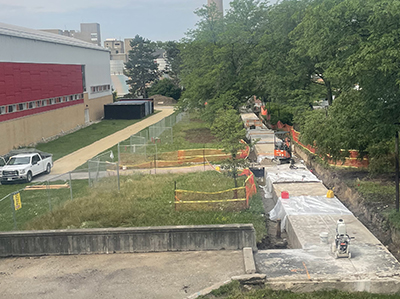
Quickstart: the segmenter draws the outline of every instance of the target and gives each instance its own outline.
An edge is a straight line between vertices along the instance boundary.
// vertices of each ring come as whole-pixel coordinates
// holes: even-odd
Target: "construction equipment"
[[[292,159],[291,142],[291,140],[289,136],[289,133],[285,131],[276,131],[274,134],[274,158],[273,160],[279,164],[286,163],[290,163]]]
[[[350,245],[350,239],[351,239],[347,233],[346,226],[342,218],[337,221],[336,234],[335,239],[332,245],[332,253],[334,254],[335,258],[340,258],[342,257],[351,258]]]

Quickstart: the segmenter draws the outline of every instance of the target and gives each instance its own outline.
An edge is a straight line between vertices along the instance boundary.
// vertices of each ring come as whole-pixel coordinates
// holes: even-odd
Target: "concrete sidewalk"
[[[151,116],[137,123],[115,133],[91,144],[72,153],[55,161],[52,171],[52,174],[61,174],[66,173],[72,171],[90,159],[115,145],[116,144],[124,140],[137,133],[143,129],[152,125],[156,123],[166,117],[170,115],[174,112],[173,108],[163,108],[160,113]]]
[[[0,297],[13,299],[22,298],[55,298],[62,299],[71,298],[75,299],[86,298],[139,298],[162,298],[166,299],[184,298],[222,281],[226,281],[233,276],[244,274],[243,251],[238,251],[220,250],[222,251],[172,252],[96,255],[52,256],[25,258],[14,258],[0,259]]]

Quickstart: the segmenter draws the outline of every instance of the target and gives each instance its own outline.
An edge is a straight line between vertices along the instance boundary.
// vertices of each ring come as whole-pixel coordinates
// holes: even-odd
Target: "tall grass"
[[[178,188],[197,191],[219,191],[235,187],[232,179],[214,171],[207,172],[180,174],[156,175],[136,175],[121,178],[121,189],[120,193],[115,192],[101,193],[94,192],[81,198],[68,202],[60,208],[35,219],[28,223],[26,229],[54,229],[77,228],[126,227],[151,226],[180,225],[224,224],[235,223],[253,223],[257,232],[257,241],[261,240],[266,233],[261,197],[255,196],[250,200],[250,209],[238,212],[216,211],[195,211],[183,212],[175,211],[174,200],[174,186],[176,180]]]

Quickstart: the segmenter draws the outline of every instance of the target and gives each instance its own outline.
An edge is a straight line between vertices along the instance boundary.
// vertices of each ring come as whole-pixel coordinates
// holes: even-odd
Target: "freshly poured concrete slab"
[[[305,167],[299,167],[296,169],[291,169],[289,164],[283,164],[279,165],[272,165],[268,167],[265,167],[265,171],[266,181],[270,181],[272,184],[289,183],[302,183],[317,182],[321,182],[316,176]]]
[[[257,140],[257,144],[274,144],[274,131],[266,129],[250,129],[252,130],[248,130],[246,136],[248,138],[253,142]]]
[[[312,212],[308,215],[306,208],[303,215],[287,215],[286,228],[289,244],[294,249],[274,250],[263,250],[255,253],[255,259],[258,272],[267,274],[267,285],[275,289],[289,289],[299,291],[309,291],[325,289],[339,289],[349,291],[366,291],[380,293],[393,293],[400,292],[400,264],[379,240],[349,211],[348,215],[342,214],[334,214],[334,209],[316,214]],[[275,198],[278,198],[282,191],[289,191],[289,198],[286,203],[290,205],[290,200],[296,197],[307,196],[320,197],[322,202],[327,201],[326,196],[327,189],[319,182],[312,182],[316,177],[305,168],[300,172],[296,170],[291,170],[288,165],[272,165],[265,167],[266,180]],[[344,219],[349,237],[354,237],[350,242],[351,258],[341,258],[335,259],[332,253],[332,246],[336,233],[337,219]],[[322,232],[328,233],[328,243],[322,243],[320,236]],[[295,206],[290,206],[291,210],[296,210]],[[331,200],[339,200],[335,198]]]
[[[286,191],[288,192],[290,197],[293,196],[302,196],[306,195],[319,196],[325,196],[327,193],[328,189],[320,182],[315,183],[311,182],[312,183],[289,183],[275,184],[273,190],[274,188],[274,198],[278,198],[281,196],[281,192]],[[310,193],[311,190],[311,195]]]
[[[255,153],[257,157],[257,162],[260,163],[265,159],[273,159],[274,157],[274,147],[273,143],[269,144],[268,143],[265,143],[261,144],[256,144],[254,147]]]

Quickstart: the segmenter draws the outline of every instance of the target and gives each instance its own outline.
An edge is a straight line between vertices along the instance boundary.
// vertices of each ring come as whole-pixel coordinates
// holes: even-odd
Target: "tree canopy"
[[[154,55],[156,44],[138,35],[136,35],[134,39],[131,40],[130,45],[132,49],[128,54],[128,60],[125,66],[125,74],[128,78],[127,83],[130,87],[129,93],[134,96],[142,96],[147,99],[147,91],[146,87],[151,83],[158,79],[159,76],[158,71],[158,66],[155,61],[156,57]]]
[[[214,7],[204,7],[196,11],[199,21],[194,29],[178,44],[180,59],[179,75],[184,91],[182,105],[188,108],[200,108],[212,120],[216,112],[229,106],[237,109],[255,95],[264,101],[289,107],[294,115],[294,123],[300,130],[304,142],[317,145],[319,151],[339,160],[346,155],[346,150],[356,149],[362,154],[369,154],[371,159],[388,154],[400,114],[400,0],[284,0],[272,5],[260,0],[234,0],[225,16],[217,15]],[[321,111],[313,110],[313,105],[325,99],[330,107]]]

